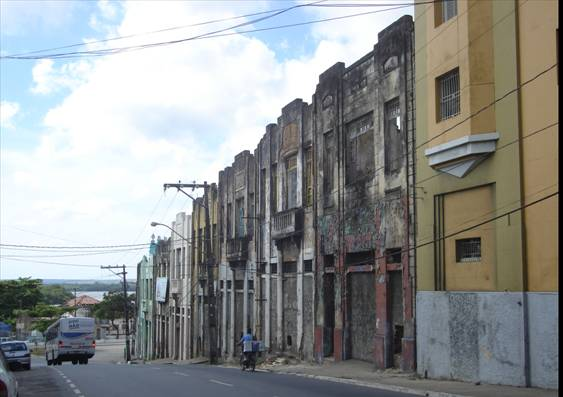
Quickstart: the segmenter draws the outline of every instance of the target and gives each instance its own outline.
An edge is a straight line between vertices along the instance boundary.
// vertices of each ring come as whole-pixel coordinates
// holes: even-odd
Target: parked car
[[[16,378],[11,371],[3,353],[0,348],[0,396],[5,397],[18,397],[18,384]]]
[[[3,352],[6,359],[11,368],[14,368],[20,366],[27,370],[31,369],[31,361],[30,350],[25,342],[26,341],[8,341],[0,344],[0,348]]]

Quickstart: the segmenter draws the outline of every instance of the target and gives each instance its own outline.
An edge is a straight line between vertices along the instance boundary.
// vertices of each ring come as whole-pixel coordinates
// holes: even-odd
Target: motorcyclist
[[[242,335],[241,339],[240,339],[239,343],[242,347],[242,356],[244,361],[247,362],[250,358],[251,353],[252,355],[252,342],[254,338],[253,337],[252,332],[250,328],[248,328],[246,334]]]

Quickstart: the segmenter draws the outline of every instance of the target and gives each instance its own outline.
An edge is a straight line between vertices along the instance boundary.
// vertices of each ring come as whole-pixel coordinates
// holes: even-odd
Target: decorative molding
[[[496,151],[496,142],[500,136],[498,132],[480,134],[468,135],[425,150],[425,154],[431,167],[439,171],[461,178],[465,176],[490,155]]]

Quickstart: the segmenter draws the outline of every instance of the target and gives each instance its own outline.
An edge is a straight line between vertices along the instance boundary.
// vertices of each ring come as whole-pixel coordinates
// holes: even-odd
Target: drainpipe
[[[530,352],[529,341],[529,325],[528,288],[527,265],[528,267],[526,240],[525,208],[521,209],[521,231],[522,239],[521,243],[522,251],[522,306],[523,328],[524,367],[524,379],[526,388],[531,386]],[[522,125],[522,103],[521,90],[517,90],[518,136],[521,142],[518,144],[519,154],[520,199],[521,206],[525,204],[524,180],[523,169],[523,149],[522,144],[523,140]],[[521,77],[520,73],[521,67],[520,63],[519,20],[519,7],[518,0],[514,0],[514,7],[515,11],[514,15],[515,31],[516,59],[516,75],[517,87],[521,87]]]

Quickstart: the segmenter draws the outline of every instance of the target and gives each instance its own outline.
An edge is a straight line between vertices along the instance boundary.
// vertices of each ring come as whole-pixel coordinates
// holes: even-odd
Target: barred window
[[[439,96],[439,106],[438,121],[442,121],[460,114],[460,92],[459,69],[457,68],[437,78],[437,88]]]
[[[481,238],[479,237],[477,238],[472,238],[462,239],[456,240],[456,262],[481,262]]]
[[[304,260],[304,272],[309,273],[313,271],[312,260]]]
[[[313,175],[312,152],[312,148],[307,148],[305,152],[305,202],[306,206],[313,206]]]

